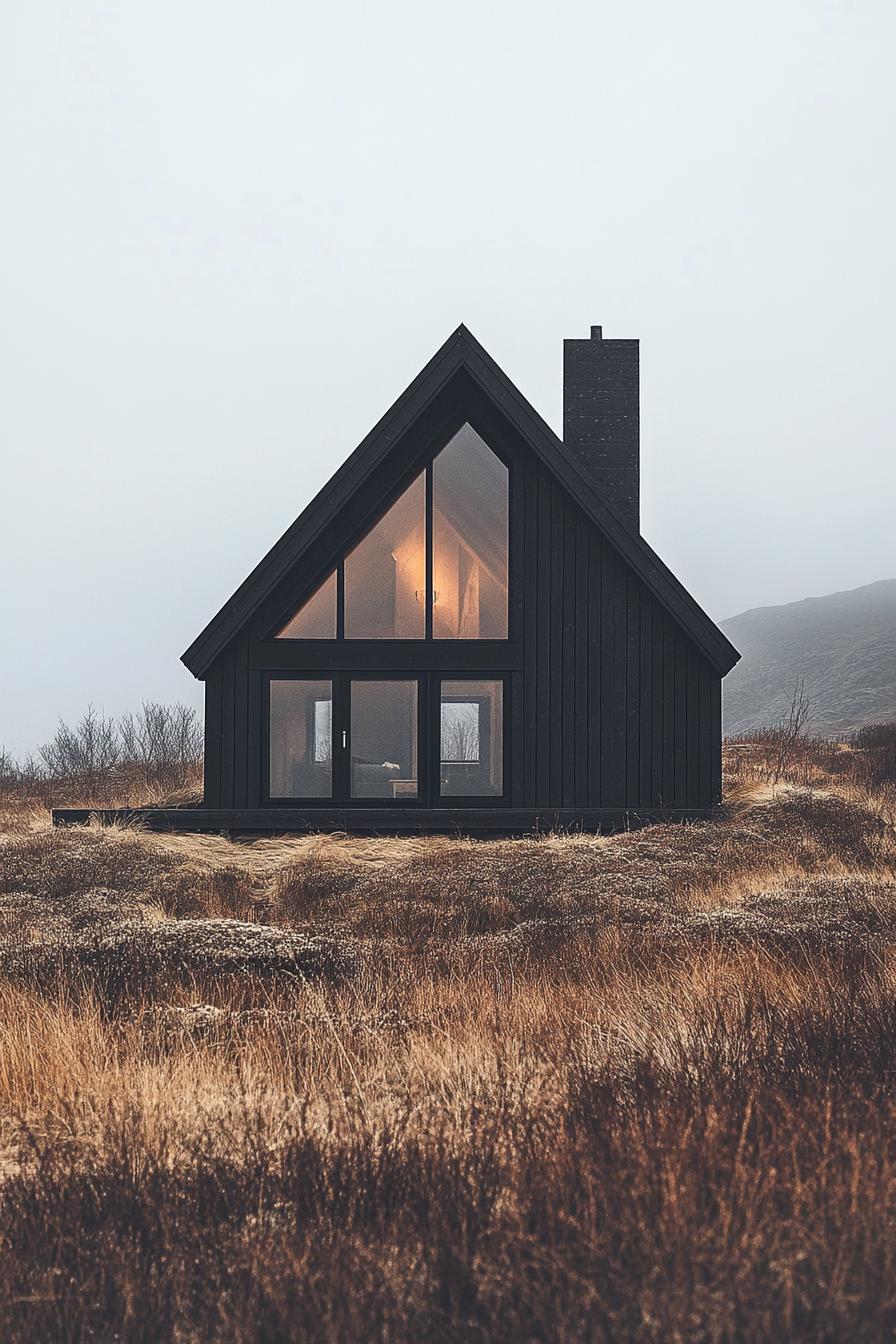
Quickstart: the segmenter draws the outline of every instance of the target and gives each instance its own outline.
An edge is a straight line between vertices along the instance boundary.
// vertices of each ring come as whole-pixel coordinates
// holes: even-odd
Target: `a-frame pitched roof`
[[[739,653],[642,537],[635,535],[606,503],[578,461],[463,324],[447,340],[345,462],[341,466],[182,655],[182,661],[195,676],[203,677],[213,662],[274,589],[298,563],[345,503],[358,491],[440,391],[463,370],[502,413],[532,451],[543,461],[664,607],[723,676],[739,660]]]

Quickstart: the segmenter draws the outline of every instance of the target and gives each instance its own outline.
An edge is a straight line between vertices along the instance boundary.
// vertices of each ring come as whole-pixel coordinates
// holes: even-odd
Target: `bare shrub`
[[[32,799],[50,807],[63,804],[108,806],[123,805],[187,806],[201,803],[202,724],[195,711],[182,705],[167,706],[147,701],[137,714],[126,714],[117,720],[102,714],[91,705],[75,727],[61,722],[52,740],[19,765],[7,755],[0,755],[0,793],[24,803]]]
[[[77,726],[73,728],[61,721],[54,738],[38,752],[48,777],[57,780],[78,780],[89,790],[96,790],[100,782],[112,773],[122,760],[122,744],[115,721],[97,712],[91,704]]]
[[[9,788],[17,782],[19,775],[19,767],[11,754],[0,745],[0,791]]]
[[[811,716],[811,701],[806,693],[804,679],[799,679],[794,686],[787,715],[776,725],[749,734],[747,741],[761,748],[762,772],[767,781],[777,785],[785,776],[792,778],[797,767],[801,767],[801,782],[809,783],[805,767],[811,759],[813,745],[806,741],[805,728]]]
[[[195,710],[182,705],[167,706],[146,701],[137,715],[127,713],[118,721],[118,732],[123,758],[142,771],[142,781],[148,789],[184,789],[197,762],[201,759],[203,746],[203,728]]]
[[[802,733],[790,736],[783,746],[780,729],[759,730],[743,737],[726,739],[723,748],[725,792],[729,803],[744,797],[749,798],[751,789],[758,783],[794,783],[805,787],[832,784],[842,789],[856,789],[876,796],[877,800],[885,803],[888,787],[896,785],[896,724],[868,724],[844,741]]]

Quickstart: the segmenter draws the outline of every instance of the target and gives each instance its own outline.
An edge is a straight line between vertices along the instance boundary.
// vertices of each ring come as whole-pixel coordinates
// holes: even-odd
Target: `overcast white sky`
[[[894,163],[896,6],[890,0],[631,3],[456,0],[451,4],[196,0],[5,0],[0,6],[0,445],[2,457],[0,743],[24,752],[92,702],[115,713],[149,699],[201,701],[201,689],[178,662],[183,649],[455,326],[464,321],[553,425],[560,429],[562,338],[589,332],[642,340],[643,533],[714,617],[894,576],[896,272]]]

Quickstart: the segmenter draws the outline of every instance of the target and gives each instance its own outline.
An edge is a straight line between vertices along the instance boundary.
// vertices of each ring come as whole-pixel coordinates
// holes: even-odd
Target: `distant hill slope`
[[[852,590],[784,605],[753,609],[720,623],[722,629],[744,656],[723,683],[724,729],[728,735],[775,723],[788,711],[795,681],[804,676],[813,714],[807,730],[826,734],[846,733],[867,722],[896,720],[896,580],[885,580]]]

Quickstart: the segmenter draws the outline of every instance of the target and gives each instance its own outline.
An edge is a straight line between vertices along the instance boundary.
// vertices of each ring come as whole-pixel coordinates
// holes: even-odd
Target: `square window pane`
[[[332,798],[332,682],[328,680],[283,680],[270,681],[270,764],[269,791],[272,798]]]
[[[417,766],[417,715],[418,685],[415,680],[354,680],[351,684],[351,794],[352,798],[413,799],[418,795]]]
[[[499,680],[456,680],[441,682],[440,725],[440,792],[442,797],[502,797],[504,792],[503,775],[504,730],[503,725],[503,682]]]

